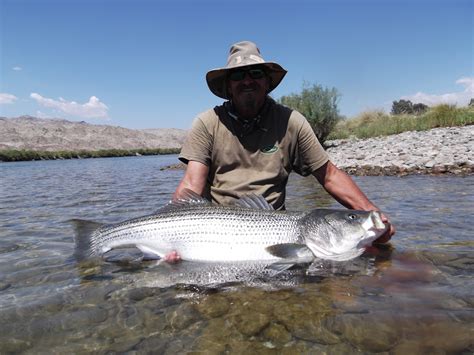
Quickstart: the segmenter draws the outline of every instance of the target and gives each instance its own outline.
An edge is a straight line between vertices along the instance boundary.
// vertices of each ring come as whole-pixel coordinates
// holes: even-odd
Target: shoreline
[[[178,154],[181,149],[173,148],[165,148],[147,149],[140,148],[138,149],[114,149],[92,150],[69,151],[69,150],[54,151],[20,150],[0,150],[0,163],[17,162],[24,161],[64,160],[77,159],[103,158],[124,157],[159,155]]]
[[[327,141],[326,145],[330,159],[336,166],[350,175],[359,176],[395,176],[418,175],[445,175],[466,176],[474,174],[474,125],[458,127],[436,128],[426,131],[410,131],[394,135],[364,139],[355,138]],[[133,149],[127,150],[115,149],[95,151],[62,151],[56,152],[27,150],[9,151],[10,153],[16,152],[11,160],[6,160],[4,154],[7,150],[0,150],[0,162],[77,159],[100,157],[111,157],[174,154],[179,153],[179,149]],[[185,170],[185,164],[179,162],[162,168],[159,170]]]
[[[351,175],[362,176],[382,176],[429,175],[454,175],[465,176],[474,174],[474,125],[457,127],[437,128],[426,131],[409,131],[394,135],[364,139],[348,139],[329,141],[325,142],[329,147],[327,151],[332,162],[341,169]]]
[[[394,135],[362,139],[357,138],[326,141],[327,151],[331,160],[336,166],[350,175],[357,176],[395,176],[418,175],[445,175],[466,176],[474,174],[474,125],[457,127],[437,128],[426,131],[409,131]],[[181,163],[176,163],[161,169],[168,170],[185,169],[185,165]]]

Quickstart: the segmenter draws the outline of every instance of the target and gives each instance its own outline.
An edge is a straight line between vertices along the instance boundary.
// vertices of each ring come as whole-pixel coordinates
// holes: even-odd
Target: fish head
[[[315,256],[323,259],[340,260],[348,260],[360,255],[372,242],[384,233],[387,227],[382,221],[380,212],[372,211],[342,210],[326,209],[319,209],[310,212],[301,220],[301,234],[305,243]]]

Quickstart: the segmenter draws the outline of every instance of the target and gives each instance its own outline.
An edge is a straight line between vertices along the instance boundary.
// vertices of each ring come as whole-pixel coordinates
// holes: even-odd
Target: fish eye
[[[349,214],[348,217],[350,220],[354,220],[358,217],[354,214]]]

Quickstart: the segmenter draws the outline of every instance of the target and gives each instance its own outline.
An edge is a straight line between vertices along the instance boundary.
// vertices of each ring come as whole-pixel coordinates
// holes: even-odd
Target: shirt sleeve
[[[211,158],[213,141],[212,137],[204,123],[200,117],[197,117],[194,121],[191,129],[183,145],[178,159],[186,164],[190,161],[196,161],[209,166],[211,165]]]
[[[329,157],[317,138],[314,132],[306,118],[297,112],[294,112],[298,117],[300,127],[297,131],[297,148],[293,165],[293,169],[299,174],[303,176],[308,176],[329,161]]]

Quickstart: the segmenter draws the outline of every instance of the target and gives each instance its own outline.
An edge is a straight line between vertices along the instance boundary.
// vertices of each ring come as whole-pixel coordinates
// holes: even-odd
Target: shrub
[[[305,83],[301,93],[297,94],[294,93],[287,96],[283,96],[278,100],[280,103],[298,111],[305,116],[322,145],[341,118],[339,114],[337,105],[340,96],[338,92],[335,88],[324,88],[320,85],[315,84],[311,85]]]

